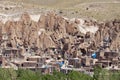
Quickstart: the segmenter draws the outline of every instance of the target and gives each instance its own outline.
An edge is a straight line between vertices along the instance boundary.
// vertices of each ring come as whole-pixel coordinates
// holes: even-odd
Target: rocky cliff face
[[[109,42],[110,48],[111,50],[115,50],[119,48],[120,48],[120,40],[119,42],[120,38],[120,35],[119,37],[120,33],[119,30],[120,32],[120,20],[113,20],[115,21],[111,21],[104,23],[99,24],[99,30],[96,32],[95,37],[96,43],[97,45],[98,46],[101,44],[97,44],[98,43],[102,42],[103,44],[103,41]]]
[[[56,14],[53,12],[49,12],[49,13],[41,15],[38,22],[34,21],[31,19],[29,14],[28,13],[24,13],[21,17],[19,21],[7,21],[4,25],[1,21],[0,24],[0,44],[1,48],[6,48],[10,47],[15,48],[20,48],[24,49],[29,48],[35,48],[43,50],[45,50],[52,47],[53,48],[58,48],[62,50],[63,52],[76,53],[80,51],[83,51],[83,48],[85,51],[90,50],[96,50],[100,48],[101,47],[106,47],[107,44],[110,50],[116,50],[120,49],[120,20],[116,20],[107,22],[101,23],[94,21],[90,20],[74,19],[67,19],[61,16]]]

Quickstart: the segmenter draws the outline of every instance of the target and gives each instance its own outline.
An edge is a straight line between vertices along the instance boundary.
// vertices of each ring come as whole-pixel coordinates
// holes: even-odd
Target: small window
[[[23,64],[20,65],[23,67]]]
[[[26,60],[29,61],[29,59]]]

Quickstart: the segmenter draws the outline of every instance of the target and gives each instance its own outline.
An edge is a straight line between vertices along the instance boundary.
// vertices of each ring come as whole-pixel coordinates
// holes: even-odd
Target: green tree
[[[110,76],[109,78],[109,71],[106,69],[101,69],[98,79],[99,80],[109,80]]]
[[[53,73],[53,77],[54,76],[56,80],[66,80],[67,79],[66,74],[62,73],[63,72],[54,71]]]
[[[49,74],[46,74],[42,76],[42,80],[56,80],[54,76]]]
[[[99,79],[101,72],[102,68],[100,66],[96,66],[94,69],[94,73],[93,78],[95,80],[99,80]]]
[[[3,68],[0,68],[0,80],[16,80],[17,76],[17,74],[15,70],[11,68],[7,69]]]
[[[72,72],[68,73],[67,80],[91,80],[94,79],[90,76],[86,74],[76,71],[70,71]]]
[[[40,80],[40,75],[37,73],[33,71],[29,70],[28,70],[21,69],[17,70],[17,80]]]
[[[120,71],[116,72],[110,72],[110,75],[109,78],[110,76],[109,80],[120,80]]]

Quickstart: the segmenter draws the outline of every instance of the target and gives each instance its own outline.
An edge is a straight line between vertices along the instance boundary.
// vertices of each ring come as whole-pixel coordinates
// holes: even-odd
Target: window
[[[21,64],[21,68],[22,67],[25,65]]]

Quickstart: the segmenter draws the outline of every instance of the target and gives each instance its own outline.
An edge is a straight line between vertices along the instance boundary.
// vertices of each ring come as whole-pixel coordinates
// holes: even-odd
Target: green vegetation
[[[20,69],[16,71],[12,69],[4,69],[0,68],[0,80],[92,80],[92,77],[88,75],[78,72],[74,71],[69,72],[71,73],[65,74],[61,72],[54,71],[53,74],[42,74],[39,72],[37,72],[29,70]]]
[[[0,80],[120,80],[120,74],[119,70],[118,72],[111,72],[107,70],[103,69],[99,67],[95,67],[97,68],[94,68],[94,73],[95,73],[92,78],[91,76],[90,76],[86,74],[80,72],[72,71],[67,74],[65,74],[61,72],[54,71],[53,74],[42,74],[39,72],[37,72],[29,70],[20,69],[16,71],[17,70],[10,69],[6,69],[0,68]]]
[[[16,71],[15,71],[12,69],[6,69],[0,68],[0,80],[16,80],[17,76]]]
[[[95,67],[94,70],[93,80],[120,80],[120,71],[111,71],[104,69],[103,69],[100,67]]]

